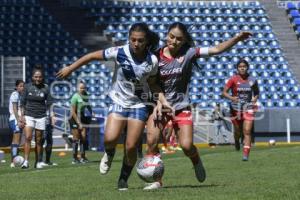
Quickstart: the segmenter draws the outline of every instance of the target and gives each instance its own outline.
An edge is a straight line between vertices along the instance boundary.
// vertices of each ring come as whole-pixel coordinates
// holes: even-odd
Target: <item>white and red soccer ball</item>
[[[138,176],[144,181],[149,183],[158,181],[162,178],[164,171],[164,165],[162,160],[157,156],[145,156],[144,158],[140,160],[141,161],[137,164],[136,168]]]
[[[21,156],[19,154],[17,157],[16,155],[13,159],[13,162],[16,167],[20,167],[24,162],[25,159]]]

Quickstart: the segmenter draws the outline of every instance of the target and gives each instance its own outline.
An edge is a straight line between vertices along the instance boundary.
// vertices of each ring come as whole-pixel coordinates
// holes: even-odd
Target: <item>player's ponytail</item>
[[[147,48],[150,52],[154,53],[156,49],[157,50],[160,38],[159,37],[155,32],[151,31],[146,23],[136,23],[132,25],[129,31],[129,37],[133,31],[142,32],[143,32],[146,34],[146,38],[148,41]]]

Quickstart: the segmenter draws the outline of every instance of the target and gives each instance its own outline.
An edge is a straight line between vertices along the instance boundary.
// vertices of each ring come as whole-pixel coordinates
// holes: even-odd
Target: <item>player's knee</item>
[[[37,137],[35,142],[36,142],[37,145],[41,145],[43,140],[43,138],[41,137]]]
[[[157,135],[157,134],[153,132],[154,133],[151,132],[147,134],[147,144],[151,145],[151,146],[156,144],[156,142],[157,144],[159,139],[159,135]]]
[[[192,142],[184,141],[186,142],[182,142],[180,145],[183,151],[188,153],[189,152],[193,150],[193,143]]]
[[[244,135],[250,135],[251,133],[251,129],[244,129],[243,131]]]
[[[25,141],[29,143],[32,141],[32,136],[25,136]]]
[[[126,142],[126,147],[125,148],[128,153],[135,152],[136,150],[136,145],[132,142]]]

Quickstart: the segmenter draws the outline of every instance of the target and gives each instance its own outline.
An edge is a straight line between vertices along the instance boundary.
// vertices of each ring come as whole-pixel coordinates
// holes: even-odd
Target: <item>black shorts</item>
[[[70,129],[78,129],[79,127],[79,126],[75,120],[73,119],[75,118],[71,118],[69,121]],[[89,125],[91,122],[91,118],[86,118],[82,117],[81,119],[81,123],[84,127],[84,125]]]

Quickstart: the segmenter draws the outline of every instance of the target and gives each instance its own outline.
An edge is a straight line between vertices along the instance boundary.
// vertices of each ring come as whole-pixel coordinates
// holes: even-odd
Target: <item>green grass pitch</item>
[[[89,200],[93,199],[108,200],[143,199],[147,200],[151,199],[160,200],[168,199],[172,200],[211,199],[213,200],[268,199],[274,200],[279,199],[300,199],[300,146],[294,146],[258,147],[254,147],[251,152],[249,162],[241,162],[241,152],[236,152],[232,146],[228,146],[218,147],[214,149],[202,148],[199,150],[207,172],[207,180],[203,183],[198,183],[194,175],[194,171],[190,162],[181,151],[171,155],[163,155],[163,160],[165,164],[164,184],[164,188],[156,191],[143,191],[144,182],[138,178],[135,168],[129,180],[129,190],[120,192],[116,188],[123,153],[120,149],[116,155],[110,172],[104,176],[100,175],[98,168],[99,163],[102,153],[92,152],[88,152],[87,155],[91,162],[87,164],[75,165],[71,164],[71,157],[70,153],[63,157],[58,157],[56,152],[53,153],[53,160],[60,165],[53,167],[49,167],[39,170],[33,169],[32,162],[29,170],[23,170],[19,168],[11,169],[8,163],[0,163],[0,199],[42,200],[47,199],[85,199]],[[35,155],[31,153],[32,159]]]

